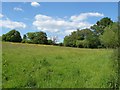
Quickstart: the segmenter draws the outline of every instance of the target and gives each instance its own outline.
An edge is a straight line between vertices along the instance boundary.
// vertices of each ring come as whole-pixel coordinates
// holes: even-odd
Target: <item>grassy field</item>
[[[107,49],[87,49],[73,48],[54,46],[39,45],[29,44],[7,43],[3,43],[2,46],[3,53],[2,54],[3,58],[2,65],[2,77],[3,87],[6,88],[18,88],[22,87],[39,88],[90,88],[107,88],[111,87],[112,88],[116,82],[117,77],[115,72],[115,67],[113,57],[112,59],[113,50]]]

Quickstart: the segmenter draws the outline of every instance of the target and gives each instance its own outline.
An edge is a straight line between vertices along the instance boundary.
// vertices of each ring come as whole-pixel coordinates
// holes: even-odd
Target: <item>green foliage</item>
[[[21,42],[22,40],[22,39],[19,32],[15,30],[12,30],[7,33],[2,35],[2,39],[3,41],[16,42]]]
[[[3,34],[2,37],[2,41],[6,41],[6,34]]]
[[[64,41],[64,45],[67,46],[72,47],[73,45],[73,41],[71,37],[69,36],[65,36]]]
[[[60,43],[57,45],[62,46],[63,46],[63,43]]]
[[[113,23],[113,22],[110,18],[106,17],[104,18],[103,18],[99,21],[97,23],[98,26],[103,29],[109,25]]]
[[[76,46],[80,48],[83,48],[83,44],[84,44],[83,40],[77,40],[76,42]]]
[[[89,44],[87,40],[77,40],[76,42],[76,46],[80,48],[88,48],[89,46]]]
[[[96,21],[98,22],[92,26],[91,27],[90,29],[83,29],[72,32],[71,35],[67,36],[65,36],[64,41],[64,45],[67,46],[73,47],[88,48],[104,48],[105,46],[108,47],[108,46],[113,48],[114,47],[118,46],[118,35],[116,31],[117,27],[118,29],[117,23],[116,25],[112,25],[114,24],[112,20],[110,18],[106,17],[104,19],[103,17],[100,21]],[[108,26],[110,26],[112,27],[108,29]],[[111,38],[109,38],[109,35],[111,35]],[[108,43],[109,41],[109,45]]]
[[[31,32],[27,33],[27,35],[28,41],[29,39],[31,43],[32,42],[34,44],[47,44],[48,40],[47,42],[47,37],[46,33],[42,32]]]
[[[27,37],[25,33],[23,36],[22,43],[26,43],[27,41]]]
[[[83,40],[87,38],[89,38],[87,37],[93,34],[93,32],[91,30],[86,28],[86,29],[79,30],[79,34],[80,33],[78,37],[82,37],[83,38],[79,40]]]
[[[98,22],[92,26],[91,27],[91,28],[94,32],[96,35],[100,35],[104,33],[104,31],[105,27],[106,27],[113,23],[113,22],[110,18],[106,17],[104,19],[103,17],[100,21],[96,21]]]
[[[81,29],[83,30],[78,30],[71,33],[71,35],[65,37],[64,40],[64,45],[67,46],[73,47],[77,47],[84,48],[82,47],[87,48],[97,48],[100,43],[100,41],[97,35],[96,35],[89,29]]]
[[[28,39],[27,38],[26,34],[24,34],[23,37],[24,40]]]
[[[79,44],[81,43],[82,45],[82,41],[83,43],[84,41],[81,40],[87,40],[86,39],[91,33],[92,35],[92,31],[89,29],[81,29],[83,30],[78,30],[71,33],[71,35],[65,37],[64,40],[64,44],[65,46],[76,47],[85,47],[88,45],[84,45],[84,46]],[[86,41],[85,42],[84,44],[86,43],[87,44]]]
[[[55,43],[51,40],[48,40],[48,45],[53,45]]]
[[[108,26],[108,27],[105,28],[105,33],[104,31],[103,35],[100,36],[100,39],[102,43],[103,44],[108,48],[113,48],[118,47],[118,24],[117,23],[113,23],[113,24]]]
[[[89,35],[86,39],[88,42],[89,49],[90,48],[96,48],[100,45],[100,41],[98,36],[94,34]]]

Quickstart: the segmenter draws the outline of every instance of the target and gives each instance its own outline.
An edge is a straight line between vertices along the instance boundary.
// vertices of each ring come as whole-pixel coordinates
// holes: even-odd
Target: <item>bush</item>
[[[48,45],[53,45],[55,43],[51,40],[48,40]]]
[[[19,32],[15,30],[12,30],[7,33],[2,35],[2,39],[3,41],[16,42],[21,42],[22,40],[21,36]]]
[[[60,43],[57,45],[62,46],[63,46],[63,43]]]

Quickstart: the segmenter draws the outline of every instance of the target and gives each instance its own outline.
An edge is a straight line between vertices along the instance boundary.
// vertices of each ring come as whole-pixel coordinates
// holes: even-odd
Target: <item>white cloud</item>
[[[0,27],[12,29],[19,28],[25,28],[26,26],[27,25],[22,22],[20,22],[12,21],[8,19],[6,20],[0,20]]]
[[[14,7],[13,10],[18,11],[23,11],[23,9],[18,7]]]
[[[70,32],[76,31],[76,29],[72,29],[70,30],[66,30],[65,33],[66,34],[68,35],[72,33]]]
[[[80,15],[76,16],[75,15],[70,17],[65,17],[61,18],[57,17],[58,18],[45,15],[39,14],[38,14],[34,17],[35,19],[33,22],[33,26],[39,30],[42,31],[47,32],[51,37],[51,35],[53,36],[57,35],[59,36],[59,40],[62,41],[64,36],[68,35],[72,32],[77,30],[78,29],[83,29],[88,28],[93,25],[94,24],[92,24],[88,22],[87,23],[87,18],[92,17],[100,17],[104,16],[103,14],[99,13],[94,13],[91,12],[87,13],[81,13]]]
[[[97,12],[92,13],[94,12],[89,12],[87,13],[82,13],[79,15],[77,15],[71,16],[70,20],[75,21],[81,21],[85,20],[89,17],[103,17],[105,15]]]
[[[0,18],[4,17],[4,15],[0,13]]]
[[[41,5],[37,2],[31,2],[31,6],[36,7],[40,6]]]
[[[72,30],[70,29],[74,30],[72,29],[76,30],[78,28],[82,29],[83,28],[87,28],[91,26],[93,24],[91,24],[87,22],[74,22],[73,20],[73,22],[58,18],[57,20],[57,18],[53,18],[49,16],[39,14],[35,16],[35,22],[34,20],[33,25],[39,30],[43,31],[47,32],[45,31],[52,32],[61,32],[61,30],[65,31],[66,30]]]

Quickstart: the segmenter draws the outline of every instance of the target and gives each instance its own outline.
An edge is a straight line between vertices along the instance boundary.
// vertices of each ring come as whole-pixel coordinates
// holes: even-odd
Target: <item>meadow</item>
[[[47,45],[33,44],[10,43],[8,43],[2,42],[2,84],[3,88],[54,88],[114,88],[117,81],[117,78],[115,60],[113,58],[113,53],[114,53],[112,49],[89,49],[79,48],[63,47]]]

